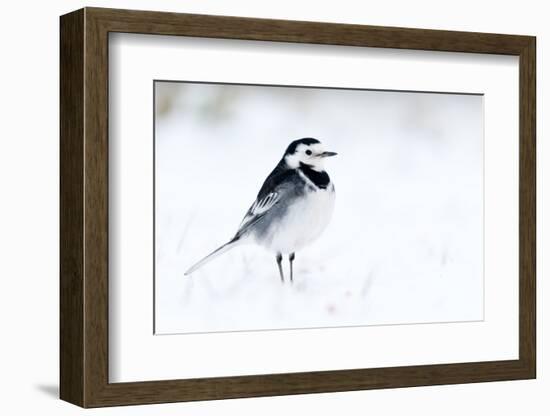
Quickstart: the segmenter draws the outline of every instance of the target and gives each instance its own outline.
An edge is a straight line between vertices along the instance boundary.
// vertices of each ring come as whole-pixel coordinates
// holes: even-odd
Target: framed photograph
[[[60,398],[83,407],[92,407],[525,379],[536,378],[535,291],[535,106],[535,37],[91,8],[61,16],[61,305]]]

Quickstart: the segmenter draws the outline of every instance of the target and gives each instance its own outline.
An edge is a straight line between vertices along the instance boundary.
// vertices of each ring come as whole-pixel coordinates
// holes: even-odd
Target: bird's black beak
[[[335,152],[326,151],[322,153],[318,156],[321,157],[330,157],[335,156],[338,154]]]

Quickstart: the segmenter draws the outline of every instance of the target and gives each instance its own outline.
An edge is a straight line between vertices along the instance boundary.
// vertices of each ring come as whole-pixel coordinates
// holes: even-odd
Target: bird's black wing
[[[282,160],[269,175],[264,182],[259,192],[255,201],[248,210],[241,223],[237,235],[240,235],[247,229],[261,218],[274,206],[280,201],[283,189],[282,184],[291,182],[293,178],[297,173],[295,170],[287,168],[284,161]]]
[[[281,184],[290,180],[297,174],[296,170],[290,169],[287,165],[283,158],[268,176],[265,180],[257,196],[256,201],[260,200],[264,198]]]

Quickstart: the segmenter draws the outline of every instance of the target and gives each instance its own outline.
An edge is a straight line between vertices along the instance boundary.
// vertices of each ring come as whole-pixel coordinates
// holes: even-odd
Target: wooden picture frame
[[[326,392],[524,379],[536,378],[535,276],[536,223],[535,132],[535,37],[523,36],[337,24],[93,8],[86,8],[62,16],[60,20],[60,50],[61,86],[60,97],[61,173],[60,312],[60,395],[62,399],[83,407],[92,407]],[[120,383],[109,383],[108,374],[108,171],[108,36],[110,32],[305,43],[489,54],[515,55],[519,57],[520,75],[519,85],[520,155],[519,199],[520,203],[519,302],[519,360],[514,360],[312,372]]]

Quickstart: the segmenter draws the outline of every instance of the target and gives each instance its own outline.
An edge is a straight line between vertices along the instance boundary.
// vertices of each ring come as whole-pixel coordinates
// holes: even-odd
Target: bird
[[[274,254],[281,282],[285,282],[282,264],[283,255],[288,255],[290,267],[290,283],[294,280],[293,263],[296,257],[295,253],[320,237],[330,221],[334,210],[335,200],[335,187],[325,169],[325,160],[329,157],[336,156],[336,152],[326,151],[322,143],[314,138],[307,137],[291,141],[279,162],[264,181],[253,204],[249,208],[241,222],[233,238],[190,267],[184,274],[189,275],[215,258],[233,248],[246,243],[256,243]]]

